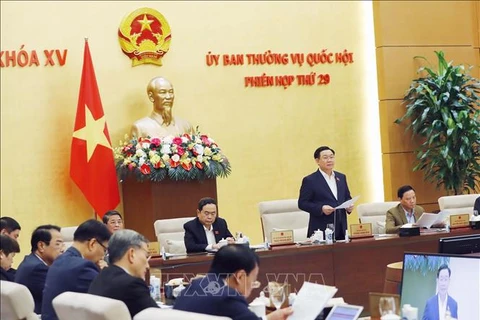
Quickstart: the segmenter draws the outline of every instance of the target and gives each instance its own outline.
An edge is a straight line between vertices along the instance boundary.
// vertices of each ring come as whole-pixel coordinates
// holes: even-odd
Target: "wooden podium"
[[[195,217],[198,201],[204,197],[210,197],[217,199],[216,179],[208,179],[201,181],[174,181],[167,179],[160,182],[145,181],[141,182],[136,181],[134,177],[127,177],[122,183],[125,228],[134,230],[142,234],[150,241],[157,241],[153,226],[155,221],[161,219],[167,219],[183,217]]]

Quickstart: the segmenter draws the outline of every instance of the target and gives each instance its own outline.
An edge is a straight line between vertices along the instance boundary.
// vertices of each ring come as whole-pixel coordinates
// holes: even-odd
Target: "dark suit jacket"
[[[387,211],[386,215],[386,219],[385,232],[390,234],[397,233],[402,225],[407,224],[407,219],[403,208],[400,203],[396,206]],[[424,210],[421,206],[415,206],[414,211],[415,223],[419,218],[423,214]]]
[[[0,267],[0,280],[7,281],[14,281],[14,276],[13,276],[7,271]]]
[[[474,210],[477,210],[480,215],[480,197],[478,197],[475,202],[474,206]]]
[[[186,248],[187,253],[203,252],[208,245],[208,243],[205,232],[204,228],[200,221],[198,217],[184,224],[185,235],[184,236],[184,241]],[[213,230],[217,244],[222,238],[233,237],[228,228],[226,221],[218,216],[213,224]]]
[[[52,301],[55,297],[64,292],[69,291],[83,293],[87,293],[90,285],[94,278],[98,275],[99,271],[96,265],[92,262],[83,258],[82,257],[79,251],[72,246],[57,258],[49,268],[46,279],[42,305],[42,320],[54,320],[58,318],[53,308]]]
[[[48,266],[43,262],[33,253],[26,256],[19,266],[15,276],[15,282],[24,285],[28,288],[32,295],[35,303],[35,313],[40,314],[42,305],[43,296],[43,292],[46,278],[48,270]]]
[[[218,278],[213,274],[209,274],[205,277],[200,279],[193,280],[191,284],[179,294],[175,302],[174,309],[205,314],[219,316],[231,317],[234,320],[260,320],[253,312],[248,309],[248,304],[245,298],[236,290],[224,284],[223,280]]]
[[[436,295],[427,300],[422,320],[438,320],[439,318],[439,312],[438,295]],[[447,304],[447,308],[450,312],[452,318],[458,319],[458,307],[457,303],[454,299],[449,296],[448,297]]]
[[[302,210],[310,213],[310,217],[307,235],[309,237],[318,229],[324,231],[327,224],[334,224],[334,215],[336,215],[336,225],[335,227],[336,239],[340,240],[344,239],[347,226],[346,210],[342,209],[335,212],[330,215],[325,215],[322,210],[323,205],[328,205],[335,207],[352,198],[351,197],[345,175],[334,170],[337,187],[337,191],[338,199],[335,198],[325,179],[318,169],[315,172],[303,178],[298,201],[298,207]]]
[[[140,278],[129,275],[124,269],[115,265],[111,265],[108,267],[104,268],[91,284],[88,293],[101,296],[119,300],[125,303],[128,308],[132,318],[138,313],[143,310],[150,307],[158,307],[157,303],[151,298],[149,289],[144,280]]]

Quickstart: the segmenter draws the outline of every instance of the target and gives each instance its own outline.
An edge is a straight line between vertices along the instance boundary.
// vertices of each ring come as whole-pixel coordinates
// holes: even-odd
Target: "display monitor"
[[[418,319],[431,320],[448,319],[448,313],[454,319],[480,319],[480,256],[463,255],[414,253],[406,252],[404,256],[401,295],[401,306],[408,304],[418,309]],[[445,313],[440,318],[440,312]]]
[[[480,234],[474,234],[470,235],[456,236],[441,238],[439,240],[439,253],[452,254],[461,254],[476,253],[480,252]]]

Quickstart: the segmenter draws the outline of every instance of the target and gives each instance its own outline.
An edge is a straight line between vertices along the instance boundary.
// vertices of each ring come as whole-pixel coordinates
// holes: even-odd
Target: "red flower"
[[[153,138],[151,141],[151,143],[158,147],[159,145],[160,147],[161,142],[162,141],[158,138]]]
[[[178,146],[182,144],[182,139],[180,137],[177,137],[173,138],[173,142],[172,140],[173,144],[179,145]]]
[[[179,146],[178,148],[177,146],[177,154],[180,156],[182,156],[185,152],[184,148],[183,148]]]
[[[184,135],[183,133],[183,137],[185,137],[189,139],[187,140],[192,140],[191,136],[189,134],[185,133]]]
[[[211,143],[210,142],[208,139],[209,138],[205,135],[203,135],[199,138],[201,138],[203,144],[208,145],[206,146],[210,146]]]
[[[203,168],[203,167],[202,163],[198,162],[196,162],[195,165],[198,169],[202,170]]]
[[[154,168],[157,169],[161,168],[162,162],[160,161],[154,164]]]
[[[145,174],[146,175],[151,173],[151,170],[149,165],[145,164],[143,164],[140,168],[141,173]]]
[[[186,171],[190,171],[192,169],[192,165],[191,163],[185,164],[187,163],[182,163],[181,165]]]
[[[171,168],[177,168],[175,167],[179,166],[180,163],[178,162],[176,162],[171,159],[170,160],[170,164]]]

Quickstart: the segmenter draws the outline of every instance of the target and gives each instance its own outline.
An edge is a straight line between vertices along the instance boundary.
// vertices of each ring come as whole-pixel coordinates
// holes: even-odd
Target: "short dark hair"
[[[101,222],[94,219],[90,219],[80,224],[74,233],[74,241],[83,242],[88,241],[93,238],[100,242],[104,242],[109,240],[111,235],[106,225]]]
[[[102,219],[103,223],[106,224],[107,224],[110,217],[116,215],[123,219],[121,215],[118,211],[114,210],[110,210],[105,213]]]
[[[318,159],[320,157],[320,153],[323,151],[328,150],[332,151],[333,154],[335,154],[335,151],[329,147],[327,146],[321,146],[315,150],[314,155],[314,159]]]
[[[450,278],[451,274],[451,269],[447,266],[449,265],[444,264],[440,266],[437,272],[437,278],[438,278],[441,271],[446,269],[447,271],[448,269],[449,276]]]
[[[397,195],[399,199],[402,199],[404,194],[409,191],[412,190],[415,192],[414,188],[412,186],[408,185],[404,185],[399,188],[397,192]]]
[[[21,230],[21,226],[20,225],[16,220],[10,217],[1,217],[0,220],[0,231],[4,229],[6,229],[7,232],[10,233],[15,230]]]
[[[215,200],[213,198],[207,197],[201,198],[198,204],[198,210],[201,211],[205,205],[210,204],[217,204]]]
[[[124,229],[125,230],[120,230],[114,233],[110,239],[108,244],[109,260],[110,263],[114,263],[120,260],[124,256],[128,249],[133,247],[137,248],[141,248],[142,243],[148,244],[148,240],[144,236],[137,232],[132,230]]]
[[[31,240],[31,252],[35,252],[38,248],[38,243],[43,241],[46,245],[50,245],[50,240],[51,242],[52,236],[49,230],[55,230],[59,232],[61,232],[61,228],[55,225],[41,225],[36,228],[32,233]]]
[[[259,266],[259,258],[257,254],[247,246],[240,244],[232,244],[221,247],[215,255],[209,273],[215,274],[221,278],[225,278],[239,270],[244,270],[248,274],[257,266]]]
[[[20,252],[20,248],[18,242],[14,239],[13,239],[8,236],[4,235],[0,235],[0,249],[5,255],[9,255],[11,253],[16,253]]]

